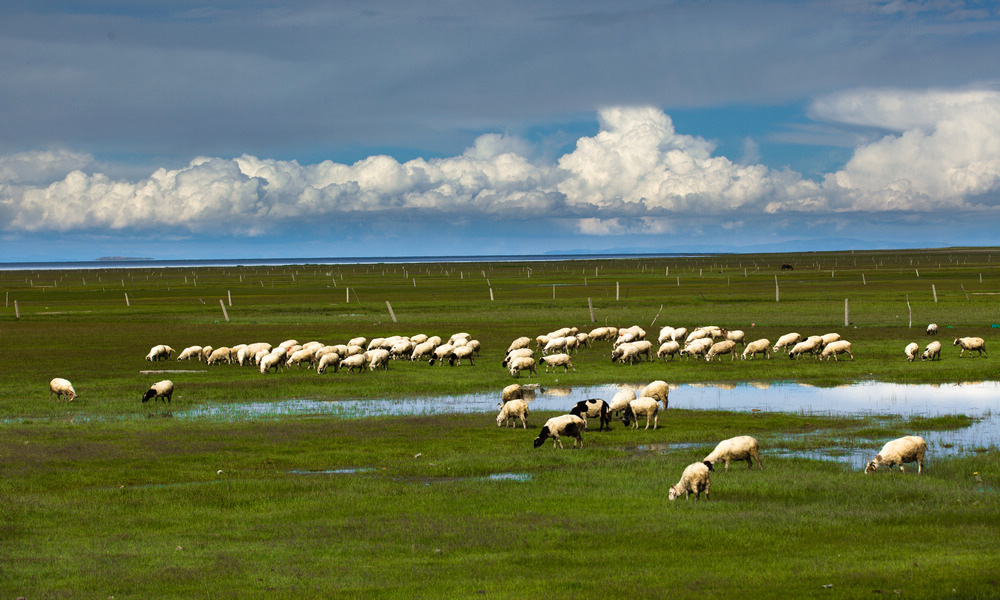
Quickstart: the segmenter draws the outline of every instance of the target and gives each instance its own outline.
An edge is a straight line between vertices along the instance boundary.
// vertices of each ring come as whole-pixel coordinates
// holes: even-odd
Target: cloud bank
[[[684,220],[697,217],[703,227],[715,223],[721,232],[753,226],[754,219],[797,215],[838,216],[887,211],[900,214],[934,211],[996,211],[1000,184],[1000,93],[987,90],[868,90],[844,92],[815,100],[809,113],[818,121],[875,127],[888,132],[879,140],[857,147],[843,168],[815,182],[791,171],[772,169],[741,157],[734,161],[716,154],[712,141],[677,132],[669,115],[654,107],[609,107],[599,112],[599,133],[578,140],[574,149],[552,161],[537,161],[526,141],[498,134],[481,135],[461,156],[400,162],[390,156],[371,156],[349,165],[328,161],[309,165],[245,155],[236,158],[198,157],[182,168],[162,168],[139,180],[114,179],[102,173],[93,155],[68,151],[29,152],[0,157],[0,228],[8,233],[105,231],[144,232],[167,237],[183,233],[263,236],[298,230],[315,230],[345,222],[383,218],[391,220],[460,219],[485,222],[559,219],[584,236],[679,233]]]

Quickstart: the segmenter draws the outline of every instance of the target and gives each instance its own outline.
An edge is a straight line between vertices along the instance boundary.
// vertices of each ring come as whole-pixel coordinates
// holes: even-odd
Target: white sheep
[[[736,346],[736,342],[731,340],[724,340],[715,343],[710,347],[706,355],[706,361],[710,362],[714,357],[729,354],[731,355],[731,360],[735,360],[736,356],[735,348]]]
[[[67,401],[71,402],[78,397],[72,384],[67,380],[63,378],[54,378],[50,381],[49,386],[50,392],[49,396],[50,400],[55,393],[57,399],[61,400],[65,396],[67,397]]]
[[[798,343],[802,340],[802,336],[798,333],[788,333],[778,338],[772,349],[775,352],[787,346],[791,346]]]
[[[821,336],[821,345],[825,347],[826,346],[834,342],[838,341],[842,339],[840,333],[828,333]]]
[[[629,402],[636,399],[636,392],[633,390],[622,390],[616,393],[609,404],[609,412],[616,416],[623,412],[628,405]]]
[[[568,372],[571,368],[575,373],[576,370],[572,363],[571,358],[568,354],[561,353],[548,356],[543,356],[539,359],[545,363],[545,369],[548,373],[551,366],[554,373],[558,366],[564,366],[564,373]]]
[[[413,336],[410,336],[410,340],[414,345],[422,343],[428,340],[429,336],[422,334],[417,334]]]
[[[698,338],[687,344],[679,353],[681,356],[694,357],[696,358],[704,355],[712,345],[712,340],[709,338]]]
[[[224,361],[228,364],[231,364],[230,353],[230,349],[227,347],[220,347],[213,350],[206,361],[209,366]]]
[[[745,332],[741,330],[726,330],[725,333],[725,339],[745,346]]]
[[[512,384],[507,386],[502,390],[501,397],[501,405],[515,399],[524,399],[524,390],[520,384]]]
[[[294,339],[289,339],[281,342],[277,347],[286,351],[290,348],[299,345],[298,341]]]
[[[446,343],[439,346],[434,349],[429,360],[429,364],[432,365],[438,360],[440,365],[451,356],[455,349],[454,345],[450,343]]]
[[[973,351],[977,351],[980,358],[986,354],[985,342],[983,338],[977,337],[963,337],[954,339],[953,346],[961,346],[960,355],[961,358],[966,350],[970,351],[970,358]]]
[[[431,355],[436,346],[432,341],[426,341],[417,344],[414,348],[410,356],[410,361],[415,361]]]
[[[261,374],[267,374],[272,368],[276,372],[283,368],[285,364],[285,355],[284,351],[278,348],[273,351],[268,353],[259,359],[258,363]]]
[[[586,422],[581,418],[575,415],[567,414],[551,418],[545,423],[538,437],[535,438],[533,445],[536,448],[540,447],[550,436],[553,440],[553,449],[558,442],[559,448],[564,448],[561,440],[561,436],[570,436],[575,437],[574,448],[583,448],[582,432],[586,427]]]
[[[627,427],[631,424],[634,428],[638,429],[638,417],[646,416],[646,425],[645,429],[649,429],[650,417],[654,418],[653,419],[654,430],[658,428],[658,420],[659,404],[656,399],[648,397],[640,397],[635,400],[631,401],[625,409],[623,417],[623,423]]]
[[[706,502],[709,498],[709,493],[711,482],[710,475],[710,471],[713,470],[710,463],[699,462],[692,464],[685,468],[679,481],[676,485],[670,487],[668,495],[669,500],[673,501],[683,493],[688,501],[691,493],[695,493],[697,503],[700,499],[701,492],[705,492]]]
[[[679,342],[671,341],[662,342],[657,352],[657,359],[662,358],[666,362],[668,355],[672,361],[674,356],[678,354],[681,350]]]
[[[387,370],[390,357],[388,350],[377,348],[363,354],[364,357],[370,371],[374,371],[378,369]]]
[[[534,357],[534,351],[530,348],[519,348],[511,351],[507,354],[502,362],[502,366],[507,367],[510,361],[518,357]]]
[[[317,374],[324,374],[328,368],[332,365],[336,373],[341,359],[339,354],[335,352],[331,352],[321,356],[317,366]]]
[[[591,347],[590,338],[588,333],[581,332],[576,334],[577,342],[577,347]]]
[[[529,347],[532,340],[526,336],[522,336],[514,340],[507,349],[507,353],[509,353],[513,350],[525,348]]]
[[[151,399],[159,400],[161,398],[165,398],[167,402],[171,401],[174,388],[173,382],[169,380],[163,380],[153,384],[142,396],[142,402],[144,403]]]
[[[657,340],[658,343],[662,345],[664,342],[671,341],[675,341],[673,337],[675,331],[674,327],[670,326],[661,327]]]
[[[919,350],[919,345],[914,342],[910,342],[904,349],[904,353],[906,357],[908,362],[914,362],[915,359]]]
[[[523,428],[526,429],[526,418],[529,413],[529,406],[524,400],[518,399],[514,399],[501,404],[501,408],[496,420],[498,427],[506,425],[509,420],[509,426],[516,425],[515,419],[520,419]]]
[[[364,354],[355,354],[342,359],[338,365],[338,369],[347,369],[349,372],[355,369],[362,373],[367,363],[367,362]]]
[[[527,370],[530,374],[538,375],[534,358],[530,357],[518,357],[511,360],[508,364],[508,369],[512,376],[519,377],[521,371]]]
[[[358,346],[365,347],[368,341],[366,337],[360,336],[352,338],[347,342],[346,346]]]
[[[643,397],[652,398],[662,403],[664,411],[668,408],[669,386],[664,380],[655,380],[646,386],[638,393],[638,397]]]
[[[392,346],[390,350],[390,357],[394,360],[406,357],[411,356],[416,344],[410,340],[401,340]]]
[[[202,346],[189,346],[182,351],[178,356],[177,361],[187,360],[194,359],[200,359]]]
[[[617,328],[604,326],[596,328],[590,331],[589,334],[590,339],[596,341],[613,341],[617,336]]]
[[[765,358],[770,359],[770,352],[771,344],[769,340],[765,338],[761,338],[747,344],[742,354],[741,358],[745,360],[749,357],[751,361],[756,354],[763,353],[765,354]]]
[[[762,469],[759,453],[759,445],[757,440],[750,436],[738,436],[720,442],[712,452],[703,459],[704,462],[714,464],[721,460],[725,462],[725,471],[728,472],[730,461],[739,461],[746,460],[748,464],[748,469],[752,469],[752,461],[756,460],[758,467]]]
[[[641,361],[640,350],[631,341],[620,345],[612,351],[612,355],[611,358],[613,363],[617,361],[623,364],[627,362],[630,364],[634,364]]]
[[[549,338],[549,340],[542,349],[542,355],[557,353],[566,350],[570,339],[566,337],[555,337],[553,338]]]
[[[807,353],[812,354],[817,354],[821,347],[822,338],[819,336],[812,336],[803,341],[798,343],[788,352],[789,358],[793,359],[797,356],[800,356]]]
[[[839,362],[838,355],[842,353],[846,353],[850,356],[852,361],[854,360],[851,341],[843,340],[836,340],[826,345],[823,349],[820,355],[820,360],[826,358],[827,360],[831,356],[837,361]]]
[[[934,340],[928,344],[921,356],[921,360],[939,360],[942,348],[942,344],[938,341]]]
[[[671,338],[674,341],[679,341],[685,339],[688,333],[687,327],[678,327],[680,328],[675,328]]]
[[[448,343],[455,345],[455,342],[460,338],[464,338],[467,340],[472,339],[472,335],[468,333],[464,332],[460,332],[454,334],[449,338]]]
[[[465,345],[456,347],[449,357],[449,364],[453,366],[456,365],[461,365],[462,359],[467,359],[470,364],[474,366],[473,356],[475,353],[475,347],[471,345],[467,344]]]
[[[886,443],[873,460],[869,462],[865,470],[866,474],[874,472],[882,465],[887,465],[891,471],[893,465],[899,465],[900,471],[904,471],[904,463],[918,462],[918,474],[922,473],[924,460],[927,449],[927,443],[920,436],[906,436]]]
[[[152,347],[144,359],[147,361],[156,362],[156,361],[169,359],[174,350],[166,345],[161,344]]]
[[[206,362],[211,355],[214,350],[213,346],[203,346],[201,351],[201,355],[200,360]]]
[[[932,323],[927,326],[926,330],[926,334],[929,335],[936,335],[938,331],[938,327],[936,323]]]
[[[287,362],[288,366],[297,365],[301,366],[304,363],[311,368],[314,355],[314,351],[309,349],[301,349],[290,355]]]

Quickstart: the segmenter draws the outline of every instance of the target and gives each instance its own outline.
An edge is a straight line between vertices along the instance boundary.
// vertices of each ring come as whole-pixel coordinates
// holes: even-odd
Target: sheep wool
[[[749,357],[750,361],[754,358],[756,354],[763,353],[766,359],[770,359],[770,350],[771,344],[769,340],[765,338],[762,338],[757,340],[753,341],[746,345],[742,354],[741,358],[745,360]]]
[[[927,444],[924,439],[918,436],[906,436],[886,443],[873,460],[868,463],[865,470],[865,474],[874,473],[881,465],[887,465],[891,471],[893,465],[899,465],[900,471],[904,472],[904,463],[918,462],[918,474],[923,472],[924,460],[927,449]]]
[[[626,427],[631,425],[637,429],[638,427],[638,417],[646,416],[646,424],[645,429],[649,429],[650,419],[652,416],[654,429],[658,429],[658,417],[659,405],[656,399],[648,397],[640,397],[635,400],[631,401],[625,409],[623,417],[623,422]]]
[[[64,395],[67,397],[67,401],[73,401],[78,396],[74,389],[72,384],[68,380],[61,378],[54,378],[50,381],[49,386],[50,392],[49,396],[50,400],[55,393],[57,399],[62,399]]]
[[[706,361],[711,362],[714,357],[728,354],[731,356],[731,360],[735,360],[736,354],[735,350],[736,342],[729,340],[725,340],[712,344],[706,355]]]
[[[738,461],[747,460],[748,470],[752,468],[752,461],[756,460],[758,467],[762,470],[759,454],[759,442],[751,436],[739,436],[721,441],[712,452],[702,460],[706,463],[717,464],[720,460],[725,462],[725,471],[728,472],[730,461]]]
[[[144,403],[151,399],[159,400],[160,398],[164,398],[167,402],[171,401],[174,388],[173,382],[169,380],[163,380],[153,384],[142,396],[142,402]]]
[[[520,419],[522,424],[522,428],[526,429],[526,418],[529,412],[528,404],[523,400],[519,399],[515,399],[501,404],[501,408],[496,420],[498,427],[505,425],[510,426],[516,426],[514,419]]]
[[[519,357],[511,360],[508,364],[509,371],[513,377],[519,377],[521,371],[528,371],[530,375],[538,375],[535,360],[531,357]]]
[[[919,351],[919,346],[916,342],[912,342],[905,347],[904,352],[908,362],[914,362],[916,356]]]
[[[558,366],[564,367],[564,373],[568,372],[571,368],[575,373],[576,370],[572,363],[571,358],[568,354],[561,353],[547,356],[543,356],[539,359],[545,363],[545,369],[548,373],[550,366],[554,372]]]
[[[599,417],[600,420],[599,431],[606,427],[610,430],[609,404],[602,399],[596,398],[578,401],[575,406],[571,409],[570,413],[582,418],[586,422],[586,418],[592,418]]]
[[[940,355],[942,348],[942,344],[938,341],[932,341],[927,346],[921,356],[921,360],[940,360]]]
[[[664,411],[668,408],[669,386],[664,380],[656,380],[647,385],[638,393],[638,397],[643,397],[652,398],[662,403]]]
[[[778,338],[772,349],[776,351],[785,347],[796,344],[801,341],[802,337],[799,333],[789,333]]]
[[[631,401],[636,399],[636,392],[633,390],[621,390],[614,395],[609,406],[609,411],[616,415],[622,413]]]
[[[852,352],[852,346],[850,342],[845,340],[837,340],[826,345],[823,349],[820,355],[820,359],[828,359],[832,356],[836,362],[838,359],[838,354],[845,353],[849,355],[852,361],[854,358]]]
[[[705,493],[706,502],[709,498],[709,493],[711,482],[710,473],[713,469],[711,463],[701,462],[691,464],[685,468],[679,481],[676,485],[670,487],[668,495],[669,500],[673,501],[683,493],[688,501],[691,493],[695,494],[696,502],[700,500],[701,491]]]
[[[986,356],[985,339],[978,337],[962,337],[954,340],[953,346],[961,346],[960,355],[960,359],[967,349],[970,353],[970,358],[973,351],[978,352],[978,356],[981,357]]]
[[[560,448],[564,448],[560,436],[570,436],[575,438],[574,448],[583,448],[582,432],[586,427],[586,422],[581,418],[575,415],[567,414],[549,419],[544,425],[538,437],[535,438],[533,445],[536,448],[541,447],[550,436],[553,440],[553,449],[558,444]]]

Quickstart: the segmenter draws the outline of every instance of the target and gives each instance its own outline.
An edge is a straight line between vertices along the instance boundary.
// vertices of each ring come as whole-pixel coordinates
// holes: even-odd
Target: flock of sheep
[[[960,347],[960,352],[959,357],[963,356],[965,351],[969,351],[971,357],[972,352],[977,352],[980,357],[986,356],[985,339],[978,337],[962,337],[954,339],[953,346]],[[935,340],[927,344],[924,351],[920,355],[921,361],[926,360],[939,360],[940,356],[942,345],[939,341]],[[914,362],[920,347],[915,341],[905,346],[904,351],[907,361]],[[936,335],[938,331],[938,326],[933,323],[927,326],[926,333],[929,335]]]

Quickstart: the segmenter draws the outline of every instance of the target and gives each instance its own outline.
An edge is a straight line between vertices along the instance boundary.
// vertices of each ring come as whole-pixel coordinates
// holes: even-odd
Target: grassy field
[[[492,414],[348,419],[295,416],[233,423],[173,418],[174,410],[256,401],[400,398],[498,391],[514,380],[499,364],[510,341],[567,326],[640,325],[654,338],[660,326],[718,325],[745,331],[748,339],[838,332],[852,343],[856,360],[685,361],[613,365],[606,341],[573,355],[577,373],[541,373],[526,380],[548,386],[614,383],[786,380],[832,385],[868,380],[925,383],[995,380],[999,374],[992,353],[1000,332],[1000,271],[990,249],[965,249],[539,262],[21,271],[0,271],[0,362],[0,596],[13,598],[362,597],[727,597],[748,592],[755,597],[1000,597],[1000,466],[996,447],[972,456],[930,457],[927,472],[862,474],[841,464],[775,454],[847,446],[870,448],[912,431],[963,427],[967,417],[872,422],[860,417],[668,410],[656,430],[587,432],[584,451],[533,449],[531,443],[548,413],[532,413],[529,430],[496,428]],[[385,372],[354,374],[295,370],[269,375],[234,365],[144,361],[150,346],[226,345],[290,339],[342,343],[354,336],[448,335],[465,330],[483,344],[475,365],[452,367],[397,360]],[[764,448],[764,472],[740,467],[713,474],[711,502],[667,501],[667,487],[723,438],[753,434]],[[902,348],[935,339],[945,345],[941,361],[906,363]],[[178,388],[170,405],[140,403],[143,390],[162,377],[172,379]],[[986,338],[989,358],[959,358],[951,340],[969,334]],[[70,404],[47,399],[47,381],[57,376],[72,380],[81,397]],[[936,339],[923,333],[931,321],[941,328]]]

